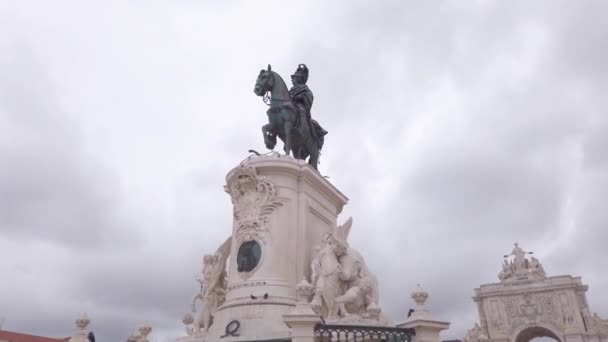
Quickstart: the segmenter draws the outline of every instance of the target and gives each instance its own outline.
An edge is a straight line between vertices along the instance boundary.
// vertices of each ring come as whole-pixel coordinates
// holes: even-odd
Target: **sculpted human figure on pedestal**
[[[313,138],[319,147],[320,149],[323,145],[324,141],[324,136],[328,133],[319,124],[316,120],[312,119],[311,110],[314,99],[313,94],[306,83],[309,75],[309,70],[305,64],[299,64],[297,69],[291,77],[293,86],[289,91],[290,98],[298,110],[298,120],[296,123],[296,128],[298,127],[304,122],[310,131]]]
[[[489,338],[487,335],[479,325],[478,323],[475,323],[473,328],[468,330],[465,337],[464,336],[463,342],[484,342],[489,340]]]
[[[325,240],[323,246],[313,260],[311,267],[311,282],[314,287],[314,294],[311,305],[329,321],[343,321],[347,319],[354,322],[358,320],[378,321],[382,319],[378,302],[378,288],[377,279],[368,269],[362,256],[354,249],[349,247],[347,240],[352,224],[351,218],[346,223],[336,228],[333,234],[329,234]]]
[[[502,282],[523,279],[535,279],[546,278],[546,273],[539,260],[532,256],[529,261],[525,256],[527,254],[532,254],[532,252],[525,252],[516,242],[513,249],[510,254],[504,256],[505,260],[503,262],[501,271],[498,275],[498,277]],[[510,256],[515,256],[511,262],[507,258]]]
[[[310,113],[314,99],[313,93],[306,84],[307,83],[309,71],[305,64],[300,64],[295,72],[291,77],[292,82],[292,86],[289,91],[289,96],[292,102],[297,108],[299,116],[298,120],[306,120],[310,123],[311,117],[311,113]]]
[[[195,319],[193,320],[191,334],[198,334],[207,332],[213,321],[213,317],[217,308],[224,302],[227,284],[226,279],[226,261],[229,255],[232,238],[228,238],[218,249],[214,255],[205,255],[203,259],[203,266],[201,284],[201,290],[198,294],[194,296],[192,303],[192,312],[196,314],[196,302],[200,300],[201,304]]]
[[[514,261],[515,272],[518,273],[527,270],[527,261],[525,257],[526,252],[518,246],[518,243],[515,243],[512,252],[509,254],[515,256]]]
[[[322,244],[324,245],[313,260],[311,267],[311,278],[314,289],[314,295],[311,303],[313,308],[323,315],[329,320],[335,320],[339,318],[339,307],[335,300],[340,295],[342,288],[342,283],[339,277],[339,272],[343,269],[334,250],[334,246],[326,241]]]
[[[75,334],[67,342],[90,342],[88,337],[92,333],[88,330],[88,326],[91,321],[84,312],[75,322],[77,327]]]
[[[512,265],[507,261],[509,260],[504,259],[502,267],[502,271],[499,273],[498,278],[502,281],[512,277],[513,275],[514,274]]]
[[[138,328],[138,332],[139,332],[135,337],[134,335],[135,341],[136,342],[149,342],[148,337],[148,336],[152,330],[152,328],[149,324],[145,323]]]
[[[543,277],[547,276],[546,275],[545,271],[538,259],[534,257],[532,257],[529,265],[530,267],[530,272],[534,273]]]
[[[277,72],[272,71],[269,64],[267,70],[261,70],[256,80],[254,91],[256,95],[264,97],[264,102],[270,106],[267,112],[268,118],[268,123],[262,127],[264,142],[267,148],[272,149],[276,146],[277,137],[284,141],[284,150],[287,155],[292,154],[294,158],[304,160],[309,157],[309,164],[316,169],[318,164],[319,155],[324,143],[324,137],[328,132],[321,127],[319,123],[311,118],[311,109],[314,98],[312,93],[306,84],[309,76],[309,71],[305,64],[300,64],[292,77],[293,87],[288,90],[284,81]]]

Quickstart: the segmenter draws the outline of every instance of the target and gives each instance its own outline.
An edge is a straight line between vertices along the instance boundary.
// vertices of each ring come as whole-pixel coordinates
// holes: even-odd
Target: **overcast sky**
[[[361,252],[380,280],[382,309],[397,322],[403,320],[413,303],[409,297],[418,282],[431,293],[428,305],[436,317],[453,323],[443,338],[461,338],[477,319],[472,288],[495,280],[503,258],[515,241],[536,253],[549,275],[570,274],[584,277],[592,311],[608,317],[608,279],[605,266],[608,255],[608,117],[606,113],[608,86],[608,2],[604,1],[278,1],[19,1],[0,1],[0,318],[5,317],[4,329],[51,336],[70,336],[79,313],[87,312],[100,342],[122,341],[144,320],[152,325],[151,341],[166,342],[183,333],[181,319],[198,287],[195,280],[203,254],[213,252],[230,233],[232,216],[230,200],[223,190],[225,173],[247,156],[250,148],[265,152],[260,127],[267,122],[266,107],[252,91],[256,76],[268,63],[287,80],[300,62],[310,68],[309,86],[316,96],[312,114],[328,131],[319,169],[351,200],[339,220],[355,217],[350,244]]]

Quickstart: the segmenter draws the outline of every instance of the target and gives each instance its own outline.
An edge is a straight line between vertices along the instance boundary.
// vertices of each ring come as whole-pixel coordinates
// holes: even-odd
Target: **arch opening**
[[[544,327],[534,326],[535,327],[530,327],[523,330],[516,336],[515,342],[549,342],[553,341],[562,342],[556,334],[550,330]]]

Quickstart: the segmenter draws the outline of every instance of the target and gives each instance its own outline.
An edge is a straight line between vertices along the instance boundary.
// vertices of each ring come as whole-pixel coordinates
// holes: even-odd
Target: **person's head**
[[[340,256],[345,254],[348,248],[348,244],[346,241],[342,241],[338,239],[332,234],[333,235],[329,235],[328,239],[328,243],[329,245],[337,256]]]
[[[308,74],[309,72],[305,64],[299,64],[298,68],[297,69],[293,75],[291,75],[291,79],[294,86],[304,84],[306,84],[308,78]]]
[[[303,77],[295,75],[292,75],[291,77],[292,83],[294,86],[298,85],[305,84]]]

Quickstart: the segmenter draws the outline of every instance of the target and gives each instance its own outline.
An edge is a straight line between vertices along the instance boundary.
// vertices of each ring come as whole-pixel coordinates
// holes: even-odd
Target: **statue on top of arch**
[[[531,257],[530,259],[526,258],[526,254],[533,254],[533,252],[526,252],[516,243],[514,243],[514,247],[510,254],[504,255],[504,259],[501,272],[498,274],[498,278],[503,282],[509,280],[523,277],[526,279],[535,278],[539,279],[546,278],[546,274],[544,268],[537,258]],[[508,258],[513,255],[513,259],[509,261]]]

